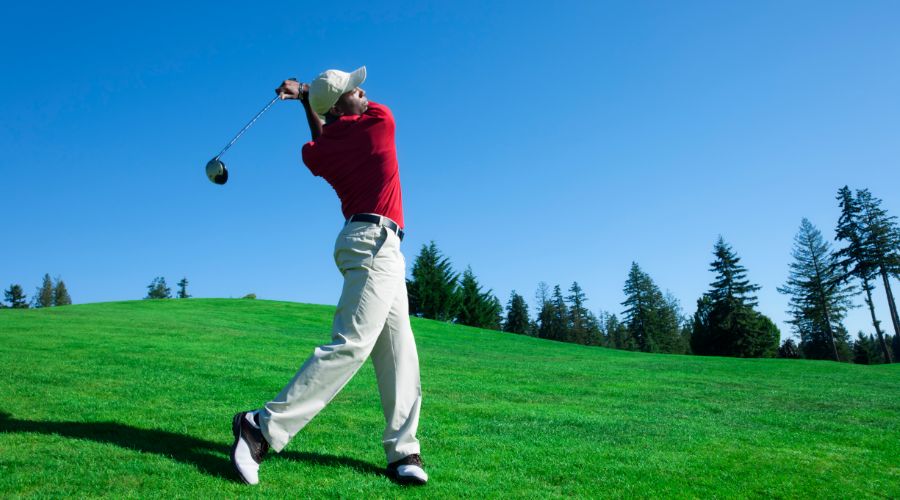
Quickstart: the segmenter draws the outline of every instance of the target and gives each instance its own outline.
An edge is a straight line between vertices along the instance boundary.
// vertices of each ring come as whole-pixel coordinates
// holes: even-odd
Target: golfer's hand
[[[299,82],[294,80],[285,80],[275,91],[278,96],[283,100],[300,100],[305,102],[308,95],[309,89],[308,85]]]

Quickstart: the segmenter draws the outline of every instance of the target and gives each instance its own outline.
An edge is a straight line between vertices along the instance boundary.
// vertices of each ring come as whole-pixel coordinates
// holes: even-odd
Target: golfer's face
[[[359,115],[365,112],[368,107],[368,100],[365,91],[360,87],[359,87],[346,93],[342,94],[337,103],[340,111],[345,115]]]

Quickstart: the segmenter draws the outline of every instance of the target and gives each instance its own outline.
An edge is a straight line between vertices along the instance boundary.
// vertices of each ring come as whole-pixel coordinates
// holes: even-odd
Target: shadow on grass
[[[81,439],[118,446],[122,448],[169,457],[179,462],[196,467],[200,471],[212,476],[234,481],[238,481],[230,463],[230,436],[228,443],[211,442],[186,435],[159,430],[139,428],[115,422],[65,422],[17,420],[8,413],[0,411],[0,433],[32,433],[54,435],[76,439]],[[283,459],[334,467],[347,467],[363,473],[384,475],[384,469],[366,462],[346,457],[307,452],[286,452],[269,455]],[[226,424],[230,428],[230,419],[225,419]]]

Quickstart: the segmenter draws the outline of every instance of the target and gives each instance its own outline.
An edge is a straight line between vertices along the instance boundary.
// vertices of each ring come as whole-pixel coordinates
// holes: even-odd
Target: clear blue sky
[[[433,239],[460,271],[467,266],[506,303],[512,288],[532,300],[537,283],[582,284],[593,310],[621,311],[622,287],[632,260],[638,262],[662,289],[672,291],[689,314],[713,277],[708,268],[714,242],[720,233],[742,258],[752,281],[761,285],[760,308],[788,334],[785,297],[775,291],[786,279],[793,237],[805,216],[831,238],[838,211],[834,197],[839,186],[869,187],[891,213],[900,216],[900,3],[889,1],[839,2],[617,2],[299,2],[252,7],[245,3],[6,4],[0,24],[0,198],[3,202],[0,284],[21,283],[31,296],[45,272],[63,276],[76,303],[142,298],[152,278],[163,275],[171,285],[187,275],[194,297],[238,297],[253,291],[261,298],[334,304],[341,285],[330,254],[341,223],[339,203],[331,188],[301,165],[299,148],[309,135],[298,103],[278,103],[224,156],[232,177],[224,188],[207,182],[202,167],[270,97],[281,80],[294,76],[307,81],[324,69],[368,66],[368,97],[394,109],[408,233],[404,246],[409,266],[422,245]],[[858,308],[847,320],[849,331],[871,330],[866,311]],[[890,323],[881,291],[876,305],[882,320]]]

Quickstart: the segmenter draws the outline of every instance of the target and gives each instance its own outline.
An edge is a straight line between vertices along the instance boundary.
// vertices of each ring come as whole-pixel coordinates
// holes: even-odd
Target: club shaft
[[[279,100],[280,96],[276,96],[243,127],[237,134],[221,151],[214,159],[217,160],[244,134],[246,130],[250,128],[257,119],[263,114],[278,100]]]

